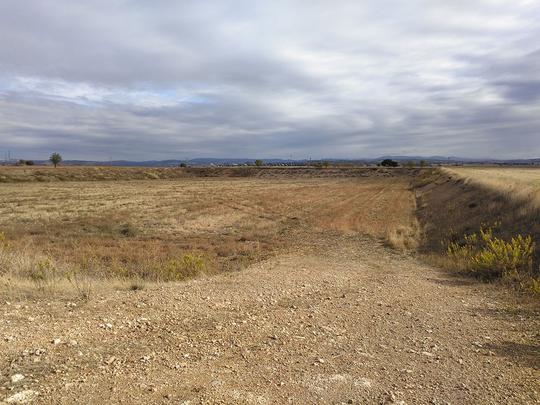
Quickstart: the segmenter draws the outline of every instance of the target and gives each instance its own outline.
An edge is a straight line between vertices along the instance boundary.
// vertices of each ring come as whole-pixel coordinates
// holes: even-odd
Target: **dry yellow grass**
[[[508,283],[536,293],[540,290],[539,286],[540,274],[540,224],[537,219],[540,212],[540,168],[490,167],[451,167],[429,177],[429,184],[422,184],[418,192],[420,207],[418,214],[423,229],[422,250],[428,254],[439,252],[449,258],[445,267],[464,270],[480,275],[478,268],[482,268],[485,275],[502,276]],[[481,236],[481,229],[493,231],[493,236],[486,239]],[[525,263],[516,271],[517,262]]]
[[[174,180],[157,180],[30,183],[5,183],[0,189],[0,231],[5,234],[9,247],[4,248],[0,263],[0,273],[32,279],[48,288],[49,279],[56,281],[68,277],[127,280],[139,279],[160,281],[177,280],[199,274],[239,269],[280,249],[292,246],[319,232],[360,232],[384,239],[392,230],[407,227],[414,217],[414,200],[406,177],[359,179],[325,179],[189,178]]]
[[[494,167],[454,167],[442,169],[447,173],[490,188],[497,191],[514,200],[525,201],[529,202],[533,208],[540,208],[540,168],[524,168],[510,167],[506,168]]]
[[[419,247],[420,235],[420,226],[416,220],[409,226],[403,226],[390,230],[387,236],[387,241],[389,245],[395,249],[405,251],[410,250],[414,250]]]

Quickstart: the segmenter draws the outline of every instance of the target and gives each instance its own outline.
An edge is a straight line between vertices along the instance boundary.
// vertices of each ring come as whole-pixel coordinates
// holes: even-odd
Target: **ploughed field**
[[[403,176],[343,179],[313,179],[203,178],[168,180],[7,183],[0,186],[0,231],[4,233],[11,254],[27,258],[27,263],[50,261],[50,277],[72,271],[96,277],[134,277],[162,281],[181,279],[199,272],[212,273],[238,269],[275,251],[295,243],[299,234],[323,231],[362,232],[382,239],[393,229],[410,224],[414,215],[414,198],[409,189],[409,179]],[[10,269],[3,267],[2,272],[15,272],[32,277],[36,266],[21,266]]]
[[[537,303],[503,288],[443,271],[420,260],[414,253],[388,247],[416,236],[415,194],[406,171],[367,170],[354,172],[308,171],[280,177],[278,171],[256,172],[267,176],[98,181],[7,182],[0,185],[0,288],[0,402],[13,403],[237,404],[314,403],[392,404],[531,404],[540,401],[539,311]],[[461,181],[454,183],[437,173],[435,186],[423,185],[420,211],[441,206],[441,216],[451,212],[445,199],[437,200],[440,192],[463,194]],[[467,200],[460,212],[470,213]],[[114,176],[127,176],[125,171],[116,170]]]

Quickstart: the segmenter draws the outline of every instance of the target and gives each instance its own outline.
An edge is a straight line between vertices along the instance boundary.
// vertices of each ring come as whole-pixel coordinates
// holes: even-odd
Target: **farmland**
[[[175,274],[164,274],[163,269],[169,262],[187,254],[199,257],[204,261],[204,271],[212,273],[238,269],[256,260],[267,257],[269,253],[304,239],[310,233],[327,231],[362,232],[382,239],[393,229],[410,225],[413,219],[414,199],[408,188],[408,179],[400,176],[391,178],[345,179],[282,179],[261,181],[257,179],[198,179],[98,182],[11,183],[3,185],[0,191],[1,228],[13,251],[44,256],[54,261],[58,268],[79,268],[86,275],[101,278],[131,276],[157,281],[167,278],[179,279],[183,277],[182,268]]]
[[[504,194],[478,187],[461,175],[434,170],[340,169],[205,170],[66,168],[56,172],[51,169],[3,169],[0,187],[1,274],[0,327],[0,401],[21,392],[37,403],[371,403],[533,403],[540,400],[538,349],[539,312],[535,298],[439,268],[415,252],[434,252],[450,229],[473,229],[481,211],[491,219],[515,205]],[[510,220],[521,232],[530,228],[533,209],[529,207]]]

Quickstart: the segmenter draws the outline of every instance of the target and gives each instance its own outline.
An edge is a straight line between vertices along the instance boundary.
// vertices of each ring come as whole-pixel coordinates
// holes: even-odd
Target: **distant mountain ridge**
[[[374,158],[344,159],[325,158],[325,159],[282,159],[277,158],[265,159],[261,159],[266,165],[303,165],[325,161],[334,163],[353,164],[375,164],[380,162],[385,159],[391,159],[403,163],[412,161],[417,162],[423,161],[432,164],[517,164],[540,165],[540,158],[522,159],[463,158],[457,157],[431,156],[413,156],[390,155]],[[65,160],[61,163],[65,165],[84,166],[122,166],[145,167],[174,167],[184,163],[190,166],[202,166],[223,165],[227,166],[242,165],[251,165],[255,164],[256,158],[196,158],[185,160],[178,159],[141,161],[123,160],[99,161],[85,160]],[[48,160],[35,160],[35,164],[47,164]]]

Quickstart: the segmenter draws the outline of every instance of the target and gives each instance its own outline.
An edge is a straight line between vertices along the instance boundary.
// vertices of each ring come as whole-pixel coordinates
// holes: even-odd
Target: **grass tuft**
[[[413,225],[409,226],[404,226],[393,229],[389,231],[386,238],[388,245],[395,249],[404,251],[417,249],[419,245],[419,239],[420,235],[418,223],[414,223]]]

